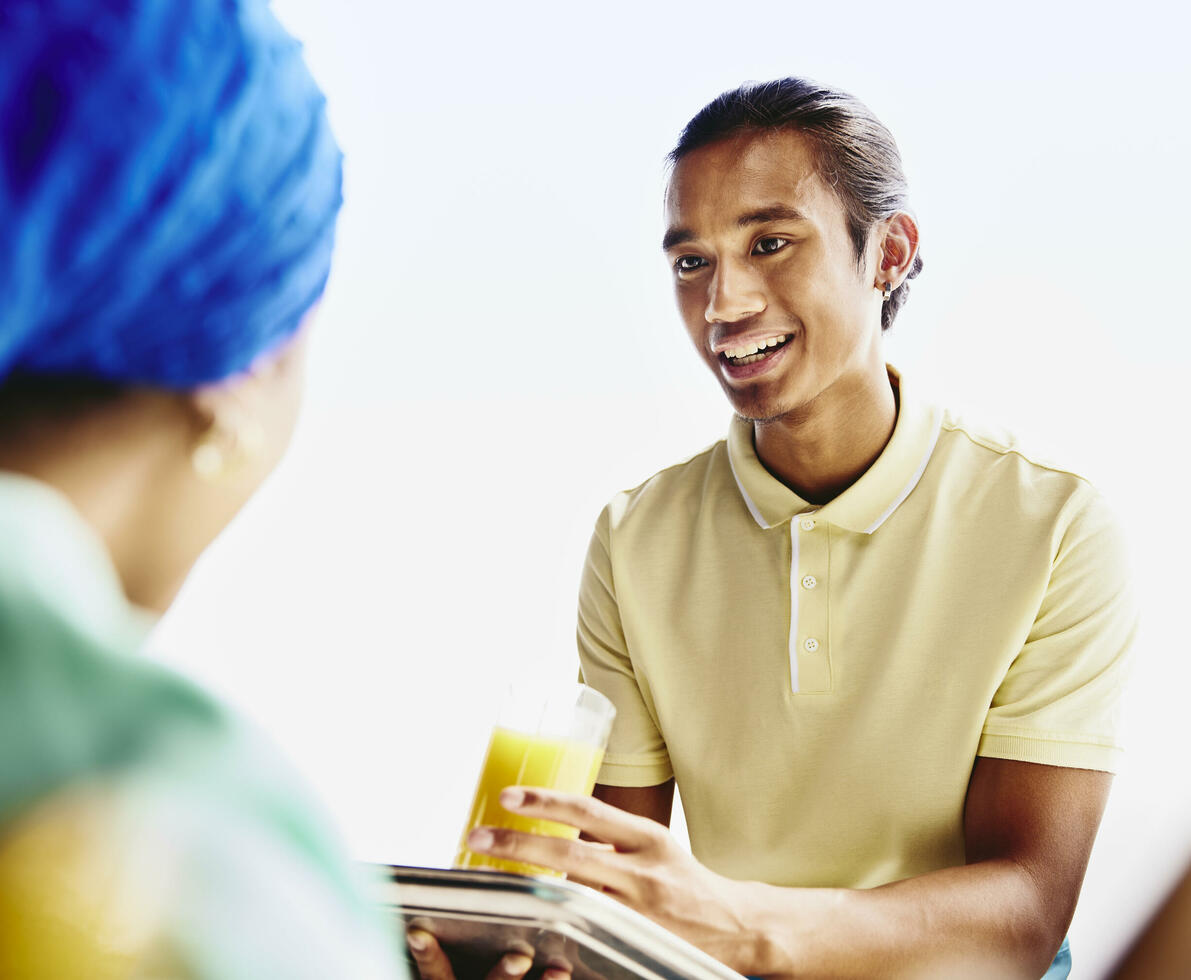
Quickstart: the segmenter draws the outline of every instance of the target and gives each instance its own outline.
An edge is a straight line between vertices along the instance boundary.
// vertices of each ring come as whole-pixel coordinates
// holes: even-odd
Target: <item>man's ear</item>
[[[901,211],[886,219],[880,227],[878,246],[877,281],[879,289],[881,284],[888,283],[895,289],[903,282],[910,272],[919,247],[919,231],[915,219],[907,212]]]

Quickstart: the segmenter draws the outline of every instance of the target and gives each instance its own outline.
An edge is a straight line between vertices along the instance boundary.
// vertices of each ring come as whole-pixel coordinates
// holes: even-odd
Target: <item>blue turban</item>
[[[232,375],[291,335],[324,288],[329,269],[335,220],[341,201],[341,156],[325,119],[324,98],[303,64],[298,43],[283,30],[263,0],[4,0],[0,5],[0,384],[11,371],[88,377],[184,389]]]

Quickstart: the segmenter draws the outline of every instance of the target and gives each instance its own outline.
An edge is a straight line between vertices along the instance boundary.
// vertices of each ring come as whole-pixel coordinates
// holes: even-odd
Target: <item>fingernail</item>
[[[502,958],[501,965],[502,971],[510,976],[522,976],[528,972],[533,964],[532,958],[524,954],[507,954]]]
[[[427,948],[428,944],[429,935],[423,931],[417,930],[411,930],[407,932],[407,944],[414,952],[422,952]]]
[[[500,794],[499,798],[502,806],[508,809],[515,809],[521,807],[525,802],[525,792],[518,788],[505,788]]]
[[[492,847],[494,840],[494,835],[488,828],[477,828],[470,833],[468,839],[468,848],[475,851],[485,851]]]

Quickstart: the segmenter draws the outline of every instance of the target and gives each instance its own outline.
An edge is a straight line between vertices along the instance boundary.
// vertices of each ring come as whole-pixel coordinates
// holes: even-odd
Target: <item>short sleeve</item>
[[[664,783],[673,776],[667,748],[636,676],[623,631],[614,583],[609,509],[605,509],[598,520],[588,550],[579,593],[577,637],[581,680],[611,699],[617,712],[607,752],[597,782],[607,785],[625,787],[644,787]]]
[[[1118,733],[1127,657],[1137,629],[1137,615],[1130,579],[1130,563],[1124,538],[1116,519],[1102,499],[1087,487],[1085,492],[1068,503],[1069,518],[1062,525],[1048,585],[1025,644],[1009,668],[991,703],[977,751],[977,755],[1053,765],[1116,772],[1121,752]]]

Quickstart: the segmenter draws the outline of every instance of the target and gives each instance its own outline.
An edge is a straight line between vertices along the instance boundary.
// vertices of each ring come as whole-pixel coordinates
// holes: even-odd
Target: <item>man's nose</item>
[[[717,266],[708,288],[708,300],[704,316],[708,323],[739,321],[764,311],[766,303],[761,281],[757,274],[747,264],[720,261]]]

